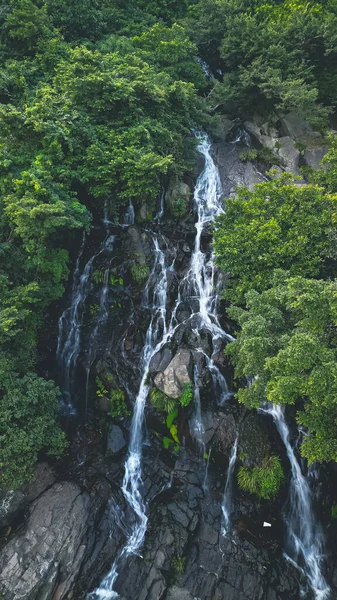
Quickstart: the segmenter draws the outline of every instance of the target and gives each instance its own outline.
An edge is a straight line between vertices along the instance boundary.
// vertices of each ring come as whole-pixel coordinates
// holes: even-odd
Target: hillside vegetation
[[[57,414],[59,392],[53,383],[40,377],[37,344],[50,305],[62,296],[69,273],[69,248],[79,229],[90,230],[93,213],[102,213],[104,201],[108,200],[111,218],[116,220],[128,201],[155,203],[164,177],[180,178],[194,163],[195,142],[190,129],[209,125],[219,113],[242,118],[258,107],[261,112],[297,110],[323,131],[334,112],[337,97],[336,48],[337,3],[258,2],[239,0],[152,0],[134,0],[127,3],[117,0],[13,0],[2,4],[0,15],[0,359],[0,472],[3,485],[15,486],[30,478],[40,449],[58,456],[67,444]],[[298,419],[313,430],[304,447],[309,458],[337,459],[335,432],[336,417],[330,366],[335,352],[333,296],[335,271],[337,147],[332,139],[327,171],[314,176],[311,185],[300,189],[284,179],[257,186],[256,191],[241,190],[237,199],[228,202],[226,215],[218,221],[215,245],[221,267],[232,272],[231,298],[244,309],[231,309],[243,329],[231,351],[239,377],[256,375],[267,384],[251,400],[243,390],[239,397],[252,405],[268,396],[271,401],[305,403]],[[274,395],[277,360],[292,354],[298,331],[312,338],[328,353],[306,368],[298,362],[294,376],[304,379],[302,388],[297,381],[298,394]],[[246,341],[254,347],[249,319],[257,319],[258,306],[279,311],[278,331],[273,320],[264,326],[263,335],[280,341],[265,346],[256,366],[242,349]],[[330,392],[322,403],[310,391],[317,364]],[[314,294],[316,324],[296,303],[295,289],[300,296]],[[208,61],[215,77],[205,78],[198,58]],[[328,421],[330,439],[325,446],[319,437]],[[278,278],[275,292],[275,269],[283,270]],[[315,284],[324,288],[321,302]]]

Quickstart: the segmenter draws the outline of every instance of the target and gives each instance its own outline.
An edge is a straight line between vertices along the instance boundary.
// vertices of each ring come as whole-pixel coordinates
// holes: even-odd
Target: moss
[[[261,466],[257,467],[249,467],[241,466],[238,472],[238,483],[240,488],[245,491],[256,494],[258,496],[262,499],[272,499],[278,494],[284,475],[281,463],[279,457],[273,455],[264,459]]]
[[[132,277],[136,284],[140,285],[144,283],[148,277],[149,273],[149,269],[148,265],[143,265],[136,263],[131,266],[130,272]]]
[[[125,393],[121,388],[111,390],[109,397],[110,401],[110,410],[108,414],[113,418],[120,417],[129,416],[130,412],[127,407],[125,400]]]
[[[336,504],[331,507],[331,517],[335,519],[337,519],[337,504]]]
[[[179,555],[177,555],[172,558],[171,563],[171,567],[175,578],[184,573],[186,564],[186,558]]]

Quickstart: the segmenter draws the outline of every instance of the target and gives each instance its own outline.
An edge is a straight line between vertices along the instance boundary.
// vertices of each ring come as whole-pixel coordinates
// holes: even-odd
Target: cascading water
[[[129,203],[129,204],[124,216],[124,225],[133,225],[135,221],[135,212],[134,207],[130,198]]]
[[[155,262],[145,290],[145,306],[151,305],[152,317],[147,331],[142,360],[143,374],[138,394],[135,402],[132,421],[128,455],[125,465],[125,472],[122,486],[122,490],[126,500],[133,511],[135,516],[135,521],[128,534],[127,542],[118,555],[110,571],[96,590],[90,594],[89,598],[113,598],[118,596],[113,588],[118,576],[118,567],[123,559],[139,550],[143,542],[147,527],[148,520],[146,503],[142,495],[142,457],[144,412],[146,399],[149,391],[148,378],[149,365],[152,357],[166,341],[167,334],[166,321],[167,287],[167,281],[165,261],[165,257],[158,244],[158,240],[154,237]]]
[[[150,389],[148,382],[149,365],[152,358],[173,336],[180,324],[176,318],[177,309],[182,301],[188,301],[193,308],[192,314],[184,323],[196,318],[198,322],[198,331],[205,330],[212,335],[213,353],[211,358],[207,357],[214,384],[220,389],[223,396],[228,394],[227,382],[213,360],[215,353],[218,349],[220,339],[234,339],[223,331],[218,321],[217,310],[218,297],[215,290],[216,274],[213,254],[202,250],[201,238],[205,228],[222,210],[220,177],[210,153],[211,144],[208,138],[198,134],[199,143],[198,150],[205,158],[205,167],[198,179],[194,196],[197,215],[195,244],[187,274],[180,283],[174,308],[168,325],[167,272],[173,269],[173,264],[166,266],[165,256],[159,245],[157,237],[153,237],[155,260],[144,294],[144,307],[151,308],[152,316],[147,332],[142,361],[143,375],[134,407],[130,440],[122,488],[123,493],[128,504],[134,512],[134,521],[129,530],[126,544],[118,554],[110,571],[98,588],[88,596],[92,599],[107,599],[119,596],[114,589],[118,574],[118,569],[122,561],[130,555],[137,553],[143,542],[147,527],[147,507],[142,492],[142,461],[143,429],[145,403]],[[196,436],[202,445],[202,423],[198,376],[197,371],[195,377],[196,425],[197,429]]]
[[[232,489],[234,469],[236,461],[237,455],[238,438],[237,437],[231,451],[229,464],[227,474],[225,487],[223,500],[222,505],[223,523],[222,534],[225,535],[230,531],[231,523],[231,518],[233,510],[232,493]]]
[[[64,414],[71,415],[75,413],[75,409],[72,403],[72,394],[73,376],[80,350],[80,343],[81,327],[83,322],[84,308],[90,285],[90,279],[95,255],[87,262],[81,275],[80,274],[80,262],[84,248],[85,238],[83,233],[83,239],[79,255],[77,259],[74,273],[71,300],[70,306],[63,312],[59,320],[59,330],[56,357],[62,382],[63,400],[62,406]]]
[[[284,444],[291,467],[291,474],[289,502],[285,517],[285,523],[287,532],[286,549],[286,556],[306,577],[313,592],[316,600],[326,600],[329,596],[330,590],[321,571],[323,559],[323,538],[321,530],[313,511],[312,506],[311,492],[307,480],[302,473],[301,468],[289,439],[289,429],[285,420],[283,408],[279,406],[271,406],[259,410],[272,416]]]

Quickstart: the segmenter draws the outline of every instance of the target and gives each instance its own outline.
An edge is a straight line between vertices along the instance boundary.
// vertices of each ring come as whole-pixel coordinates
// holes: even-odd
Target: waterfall
[[[238,438],[237,437],[231,451],[226,481],[223,500],[222,505],[223,523],[222,534],[226,535],[230,529],[231,523],[231,517],[233,509],[232,498],[232,488],[234,471],[237,455]]]
[[[131,198],[129,201],[129,204],[124,216],[124,225],[133,225],[135,221],[135,211],[132,202]]]
[[[85,236],[83,233],[83,239],[79,254],[76,263],[74,272],[72,290],[70,306],[64,310],[59,320],[59,326],[58,341],[56,355],[57,362],[61,376],[63,397],[63,407],[64,414],[71,415],[76,412],[72,402],[72,388],[74,381],[74,372],[79,354],[80,350],[80,346],[81,328],[83,321],[85,303],[90,287],[90,279],[95,256],[91,257],[85,266],[80,276],[80,262],[83,253],[85,241]]]
[[[167,271],[172,270],[174,262],[166,267],[165,255],[159,244],[158,239],[152,232],[155,260],[144,293],[143,307],[150,309],[152,314],[146,337],[142,358],[142,367],[143,375],[135,402],[132,420],[130,439],[124,477],[121,489],[127,502],[134,514],[134,521],[128,532],[125,546],[121,549],[114,562],[111,569],[98,588],[88,596],[93,600],[115,598],[119,596],[114,589],[121,562],[129,556],[138,552],[144,541],[148,521],[146,501],[143,496],[142,465],[143,428],[145,403],[150,389],[148,381],[149,366],[152,358],[173,336],[180,324],[176,318],[177,310],[181,301],[188,301],[193,308],[192,314],[184,323],[196,318],[198,322],[198,331],[205,329],[211,334],[213,346],[212,358],[207,357],[206,363],[211,370],[214,383],[224,396],[229,393],[225,379],[214,362],[214,356],[219,347],[220,340],[233,338],[224,332],[219,323],[217,313],[218,296],[216,290],[216,272],[213,254],[202,249],[201,237],[206,227],[222,210],[220,177],[210,153],[211,143],[207,137],[197,134],[199,141],[198,150],[205,158],[205,166],[197,181],[194,197],[197,216],[195,244],[188,271],[180,283],[174,307],[170,319],[167,311],[168,295]],[[204,449],[198,374],[196,366],[194,391],[196,436]]]
[[[154,237],[155,262],[146,287],[144,297],[146,307],[151,305],[152,317],[147,331],[142,360],[143,375],[135,403],[132,420],[129,446],[127,459],[125,465],[125,472],[121,489],[128,504],[132,508],[135,518],[128,534],[126,544],[117,556],[111,569],[98,588],[88,596],[92,598],[110,598],[119,597],[113,589],[118,575],[118,568],[122,560],[138,551],[143,542],[147,527],[147,506],[142,494],[142,462],[143,428],[145,403],[149,390],[148,379],[149,365],[152,357],[161,347],[165,343],[168,334],[166,326],[167,280],[165,261],[165,257],[159,246],[157,238]]]
[[[323,558],[323,537],[320,526],[315,517],[312,507],[311,491],[307,480],[302,473],[301,468],[289,439],[289,429],[284,417],[284,410],[279,406],[271,406],[260,411],[271,415],[283,441],[291,467],[291,475],[288,509],[285,516],[285,522],[287,534],[285,555],[306,577],[313,592],[316,600],[326,600],[329,596],[329,589],[321,570]]]

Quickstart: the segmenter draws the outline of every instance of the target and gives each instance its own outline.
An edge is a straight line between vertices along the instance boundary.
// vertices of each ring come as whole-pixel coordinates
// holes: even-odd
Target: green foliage
[[[2,380],[1,388],[3,393],[0,400],[0,484],[13,489],[32,478],[36,461],[41,450],[46,450],[48,454],[59,457],[67,446],[65,435],[61,430],[57,422],[59,406],[58,401],[59,391],[52,381],[47,381],[30,372],[22,378],[12,372],[5,381]]]
[[[171,428],[175,419],[177,418],[178,414],[178,408],[176,405],[175,407],[167,416],[166,420],[166,424],[169,430]]]
[[[209,95],[210,106],[233,116],[252,114],[257,110],[266,114],[275,109],[287,112],[294,110],[318,126],[326,123],[331,104],[336,105],[336,96],[332,95],[337,82],[336,59],[336,36],[333,32],[336,24],[336,13],[333,3],[305,3],[273,0],[266,5],[259,1],[235,0],[206,0],[191,7],[186,23],[189,32],[204,59],[216,69],[221,69],[223,73],[222,80],[217,82]]]
[[[3,4],[0,13],[0,264],[0,381],[5,381],[12,371],[22,376],[38,367],[37,342],[51,303],[62,296],[68,275],[68,248],[77,244],[79,228],[89,231],[93,212],[97,215],[108,198],[110,218],[117,222],[129,199],[152,206],[161,190],[163,177],[180,177],[193,162],[195,143],[189,131],[203,121],[204,104],[195,91],[205,83],[197,59],[197,49],[181,26],[171,24],[184,13],[188,4],[170,0],[161,0],[145,3],[140,0],[123,3],[118,0],[13,0]],[[140,285],[148,275],[148,267],[133,268],[134,278]],[[113,415],[125,412],[121,397],[111,398]],[[111,273],[109,285],[123,285],[123,279]],[[103,272],[99,271],[92,276],[96,284],[103,284]],[[95,316],[97,308],[92,306],[89,313]]]
[[[187,407],[190,403],[193,398],[193,383],[189,383],[185,385],[185,386],[182,394],[178,400],[178,401],[182,407]]]
[[[163,393],[155,387],[152,387],[150,394],[150,402],[157,410],[165,412],[172,415],[176,407],[176,402],[174,399],[170,398]]]
[[[214,245],[218,258],[218,263],[224,271],[231,273],[233,277],[228,284],[227,293],[233,299],[242,301],[245,293],[250,289],[263,290],[272,284],[274,270],[280,268],[288,271],[291,275],[314,276],[324,276],[331,267],[331,263],[335,264],[336,252],[337,195],[327,194],[323,188],[313,184],[297,187],[289,174],[283,174],[279,179],[256,185],[253,191],[243,187],[239,187],[237,197],[226,200],[226,211],[216,221],[214,236]]]
[[[112,418],[123,417],[128,416],[130,412],[127,407],[125,399],[125,394],[123,390],[119,388],[113,388],[109,391],[106,387],[103,381],[97,376],[96,381],[97,388],[96,392],[97,398],[106,397],[109,399],[110,405],[110,409],[108,415]]]
[[[147,280],[149,273],[149,268],[147,264],[142,265],[138,263],[134,263],[131,267],[130,271],[133,279],[137,285],[141,285]]]
[[[171,562],[171,566],[175,578],[184,573],[186,565],[186,558],[180,555],[176,555],[172,558]]]
[[[187,211],[188,207],[188,203],[186,199],[182,197],[178,197],[173,201],[170,209],[173,216],[176,217],[180,217],[185,215]]]
[[[110,410],[108,414],[113,418],[129,416],[130,412],[127,407],[125,399],[125,392],[121,389],[114,389],[110,391],[109,399],[110,397]]]
[[[255,494],[261,498],[268,500],[274,498],[278,493],[282,482],[284,478],[284,474],[280,460],[277,456],[271,456],[266,458],[265,458],[260,467],[249,467],[241,466],[238,472],[238,483],[240,488],[245,491]]]
[[[337,460],[337,440],[336,436],[337,414],[336,410],[337,398],[337,352],[336,326],[337,322],[337,282],[306,279],[298,277],[287,279],[281,272],[276,275],[277,285],[259,294],[253,290],[246,295],[247,310],[233,306],[229,311],[230,316],[238,321],[241,328],[235,341],[227,346],[226,351],[231,356],[236,368],[236,377],[255,378],[250,386],[240,389],[237,395],[240,401],[251,407],[257,407],[266,400],[276,404],[291,404],[299,406],[305,401],[304,408],[298,411],[298,422],[308,428],[311,432],[305,438],[301,449],[303,454],[310,461]]]
[[[331,507],[331,517],[335,519],[337,519],[337,504],[336,504]]]
[[[278,155],[274,153],[272,149],[268,147],[265,147],[260,150],[250,149],[240,152],[240,159],[244,162],[250,161],[263,163],[267,167],[272,167],[273,165],[280,166],[284,163]]]

